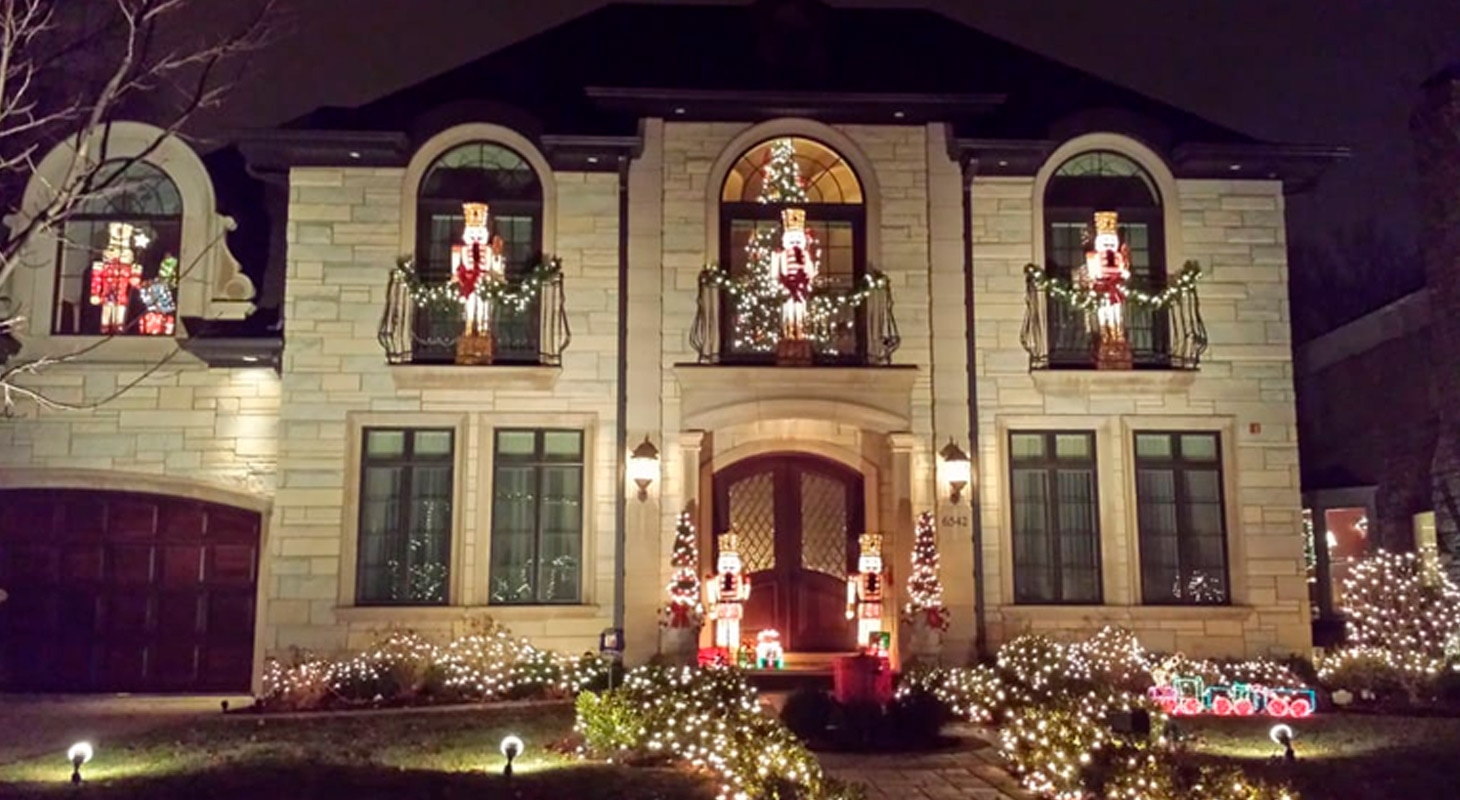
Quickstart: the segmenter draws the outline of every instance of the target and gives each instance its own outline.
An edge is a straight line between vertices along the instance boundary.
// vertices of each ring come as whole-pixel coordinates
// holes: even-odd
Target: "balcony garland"
[[[1026,279],[1031,286],[1078,309],[1092,311],[1098,307],[1100,296],[1092,287],[1079,286],[1068,279],[1050,276],[1042,268],[1029,263],[1025,268]],[[1200,266],[1195,260],[1188,260],[1184,265],[1173,283],[1159,292],[1152,294],[1127,286],[1126,297],[1128,302],[1156,309],[1165,309],[1180,299],[1196,291],[1196,284],[1203,274]]]
[[[479,298],[510,306],[514,311],[523,312],[540,294],[543,286],[556,280],[561,275],[561,259],[554,257],[525,274],[509,281],[477,281],[475,295]],[[395,278],[405,287],[417,309],[446,310],[461,304],[464,299],[453,281],[423,281],[418,274],[411,256],[403,256],[393,271]]]
[[[888,277],[879,272],[870,272],[862,277],[862,287],[848,293],[839,293],[834,291],[812,289],[809,299],[808,310],[814,319],[825,319],[840,311],[861,307],[874,292],[886,289],[889,285]],[[790,293],[777,286],[773,295],[733,278],[717,265],[712,263],[706,266],[700,273],[700,284],[708,284],[737,298],[751,295],[761,301],[784,302]]]

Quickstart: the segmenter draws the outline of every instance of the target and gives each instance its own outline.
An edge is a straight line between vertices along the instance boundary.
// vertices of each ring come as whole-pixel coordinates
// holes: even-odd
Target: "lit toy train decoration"
[[[1206,687],[1200,677],[1175,677],[1167,684],[1152,687],[1148,692],[1149,697],[1168,713],[1177,716],[1193,716],[1207,713],[1222,716],[1252,716],[1262,713],[1272,717],[1302,718],[1311,716],[1316,708],[1316,693],[1310,688],[1285,688],[1275,689],[1256,684],[1235,683]]]

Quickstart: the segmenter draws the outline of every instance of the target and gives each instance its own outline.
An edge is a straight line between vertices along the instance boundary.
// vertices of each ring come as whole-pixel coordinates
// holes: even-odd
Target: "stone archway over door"
[[[261,519],[259,512],[163,495],[67,489],[0,489],[0,585],[10,596],[0,607],[0,689],[19,691],[138,691],[151,692],[248,691],[252,670]]]
[[[863,480],[861,474],[834,462],[810,455],[778,453],[739,461],[714,475],[715,533],[733,529],[739,534],[741,555],[751,579],[751,594],[742,624],[742,636],[749,638],[767,627],[780,631],[787,650],[805,652],[849,651],[855,648],[855,624],[845,619],[846,577],[855,564],[857,538],[863,528]]]

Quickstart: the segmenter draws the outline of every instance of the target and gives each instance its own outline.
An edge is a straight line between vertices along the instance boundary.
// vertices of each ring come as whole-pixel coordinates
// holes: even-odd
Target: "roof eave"
[[[961,118],[992,112],[1004,102],[1006,96],[998,94],[855,93],[851,92],[815,91],[709,90],[588,86],[584,94],[601,109],[676,120],[715,121],[778,117],[812,117],[831,122],[856,121],[895,124],[917,124]]]

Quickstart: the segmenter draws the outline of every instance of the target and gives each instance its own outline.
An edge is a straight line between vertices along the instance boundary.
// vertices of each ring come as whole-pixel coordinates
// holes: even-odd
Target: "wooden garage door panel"
[[[74,490],[0,490],[0,583],[11,595],[0,607],[0,690],[45,691],[243,691],[251,678],[260,531],[259,514],[180,498]]]

